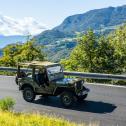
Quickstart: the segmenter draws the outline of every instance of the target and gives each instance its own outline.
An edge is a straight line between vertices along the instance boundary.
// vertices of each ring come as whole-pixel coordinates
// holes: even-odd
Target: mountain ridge
[[[67,17],[62,23],[51,30],[49,30],[39,34],[38,37],[42,39],[39,39],[38,42],[41,43],[45,43],[44,40],[48,43],[47,41],[52,38],[58,39],[63,38],[63,36],[73,37],[77,36],[76,35],[76,32],[84,32],[88,30],[90,28],[94,30],[101,30],[101,28],[113,27],[119,25],[120,25],[126,22],[126,5],[122,5],[124,6],[112,7],[105,8],[99,9],[91,10],[82,14],[78,14]],[[54,35],[52,34],[56,32],[56,31],[61,33],[65,35],[62,36],[52,36]],[[48,36],[49,38],[48,40]],[[37,39],[37,36],[36,37]]]
[[[126,22],[126,5],[122,5],[124,6],[115,7],[111,7],[99,9],[91,10],[85,13],[81,14],[73,15],[68,17],[58,26],[53,29],[61,31],[69,32],[71,33],[72,31],[81,32],[86,30],[90,28],[95,29],[95,30],[100,28],[102,24],[103,26],[104,24],[104,27],[116,25],[119,25],[120,23],[124,23],[125,20]],[[115,21],[116,17],[118,17],[117,21],[116,19]]]

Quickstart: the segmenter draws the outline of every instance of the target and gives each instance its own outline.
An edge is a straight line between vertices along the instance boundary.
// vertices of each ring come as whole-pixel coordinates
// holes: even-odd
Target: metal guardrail
[[[91,73],[77,72],[71,72],[65,71],[64,74],[69,76],[73,76],[85,78],[97,79],[101,79],[114,80],[126,80],[126,76],[124,75],[119,75],[107,74],[95,73]]]
[[[6,67],[0,67],[0,71],[5,71],[16,72],[18,70],[16,68]]]
[[[13,72],[17,72],[17,68],[9,67],[0,67],[0,71],[6,71]],[[31,69],[28,69],[22,68],[21,70],[26,72],[29,71],[30,73]]]
[[[85,78],[97,79],[101,79],[116,80],[126,80],[126,76],[124,75],[118,75],[108,74],[94,73],[90,73],[78,72],[74,72],[64,71],[64,74],[70,76],[80,77]],[[17,68],[5,67],[0,67],[0,71],[5,71],[16,72],[17,70]],[[24,71],[32,71],[29,69],[21,69]]]

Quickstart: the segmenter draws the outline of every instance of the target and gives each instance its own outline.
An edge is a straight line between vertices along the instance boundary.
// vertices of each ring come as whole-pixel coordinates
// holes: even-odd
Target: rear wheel
[[[32,88],[28,87],[24,88],[23,92],[23,96],[24,100],[28,102],[32,102],[35,98],[36,95],[35,94]]]
[[[74,102],[74,94],[70,92],[65,92],[60,96],[61,102],[63,105],[63,106],[68,107],[72,106],[72,105]]]

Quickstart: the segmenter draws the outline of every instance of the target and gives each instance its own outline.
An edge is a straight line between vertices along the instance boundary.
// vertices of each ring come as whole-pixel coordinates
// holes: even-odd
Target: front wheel
[[[72,106],[72,105],[74,102],[74,94],[70,92],[65,92],[60,96],[61,102],[63,105],[63,106],[68,107]]]
[[[26,88],[24,88],[23,92],[23,96],[24,100],[28,102],[32,102],[35,98],[35,94],[32,88],[28,87]]]
[[[78,102],[82,102],[83,100],[87,98],[88,94],[86,94],[82,96],[77,96],[77,98]]]

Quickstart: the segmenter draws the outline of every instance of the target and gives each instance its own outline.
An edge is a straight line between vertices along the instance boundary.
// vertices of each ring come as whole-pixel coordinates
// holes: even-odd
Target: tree
[[[110,34],[109,37],[108,37],[111,44],[115,49],[115,53],[114,55],[115,61],[117,65],[116,64],[116,68],[119,74],[120,73],[125,73],[126,71],[126,25],[120,27],[119,28]]]
[[[94,72],[107,73],[115,73],[117,72],[116,67],[117,66],[114,55],[115,55],[115,48],[111,44],[108,39],[108,38],[103,37],[105,36],[101,36],[98,40],[98,46],[96,52],[95,51],[96,55],[95,53],[96,57],[94,59],[94,63],[95,69],[94,67]]]
[[[92,32],[94,31],[90,30],[85,34],[78,40],[78,44],[72,52],[69,58],[70,59],[61,60],[61,62],[65,67],[66,69],[70,70],[79,71],[90,72],[109,73],[122,73],[125,71],[126,65],[126,26],[125,28],[116,30],[115,32],[106,37],[102,36],[98,37]]]
[[[61,63],[64,64],[64,66],[66,66],[66,68],[70,68],[70,70],[84,71],[88,71],[89,72],[93,71],[94,67],[94,58],[96,57],[97,43],[97,38],[93,32],[94,31],[90,30],[78,40],[78,44],[72,52],[69,59],[67,60],[62,60]],[[69,64],[67,67],[66,65],[68,64]]]
[[[20,49],[20,53],[17,55],[15,56],[17,57],[14,57],[16,62],[22,62],[29,61],[38,60],[43,61],[44,59],[44,53],[42,51],[43,46],[39,46],[35,45],[35,41],[33,39],[31,40],[26,42]]]
[[[18,54],[20,53],[20,46],[22,45],[16,44],[12,44],[14,45],[9,45],[4,48],[3,51],[3,55],[0,59],[0,65],[7,66],[14,66],[16,64],[14,60],[14,57]]]
[[[23,62],[36,60],[40,60],[40,61],[44,60],[45,56],[42,50],[43,48],[43,46],[37,46],[34,39],[30,39],[32,40],[28,40],[26,43],[22,44],[14,44],[7,46],[3,49],[3,57],[0,58],[0,65],[7,66],[14,66],[19,62]]]

